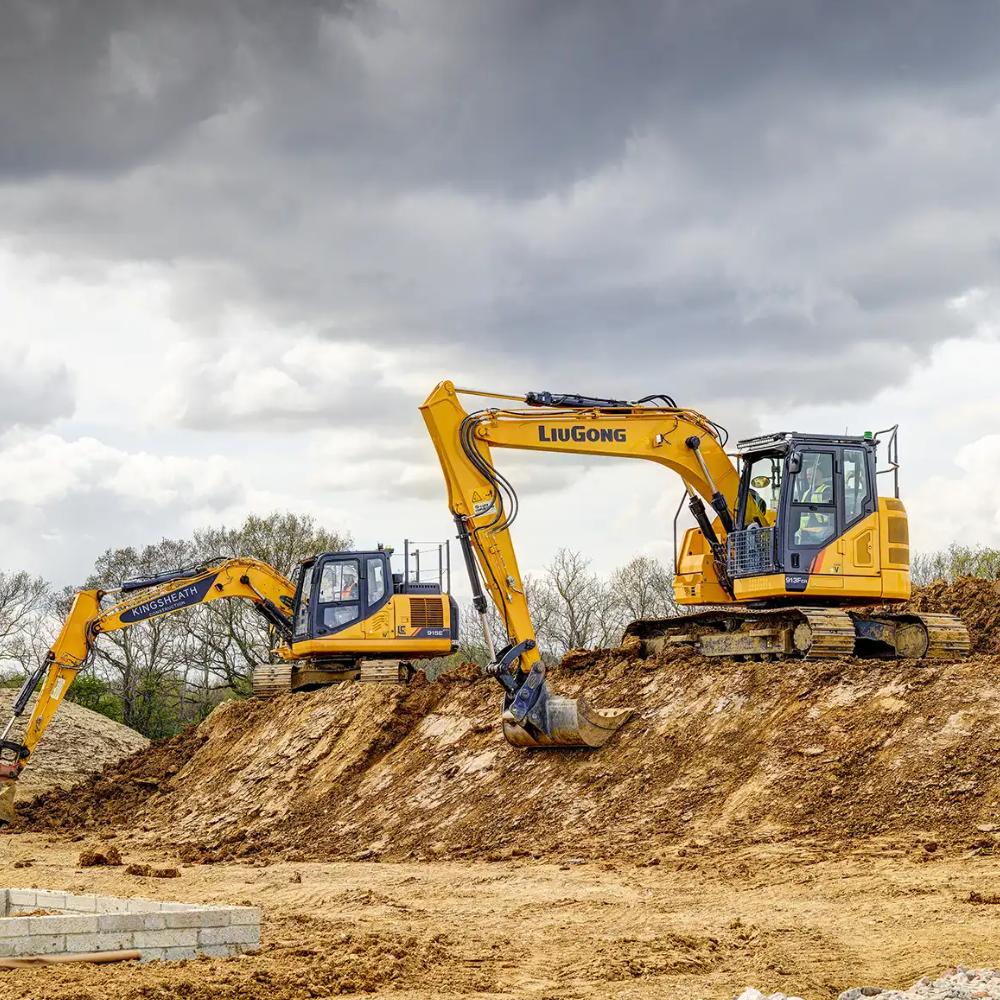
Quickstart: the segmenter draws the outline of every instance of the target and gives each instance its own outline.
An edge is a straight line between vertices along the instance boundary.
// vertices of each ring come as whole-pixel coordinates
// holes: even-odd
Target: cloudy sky
[[[78,580],[107,546],[147,542],[278,508],[309,512],[364,544],[445,537],[451,529],[440,473],[416,406],[440,378],[499,391],[550,390],[633,397],[663,391],[725,423],[736,438],[764,430],[861,431],[900,422],[903,483],[915,545],[928,550],[953,540],[1000,544],[1000,298],[1000,8],[994,2],[695,0],[0,0],[0,567],[31,569],[64,584]],[[585,551],[603,571],[642,551],[667,557],[680,484],[658,466],[500,455],[523,497],[515,537],[524,571],[542,568],[561,544]]]

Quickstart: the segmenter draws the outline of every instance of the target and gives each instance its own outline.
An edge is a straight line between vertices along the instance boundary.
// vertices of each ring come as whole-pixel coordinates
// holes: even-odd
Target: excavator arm
[[[508,448],[647,459],[665,465],[681,475],[690,495],[689,506],[713,551],[720,582],[726,583],[722,533],[732,530],[736,512],[740,475],[726,453],[719,428],[701,414],[675,407],[667,396],[633,402],[545,393],[514,397],[456,389],[448,380],[436,387],[421,408],[445,476],[449,498],[473,591],[475,609],[482,619],[492,661],[486,671],[504,687],[503,723],[507,740],[517,746],[601,746],[628,717],[630,710],[594,712],[583,699],[560,698],[549,693],[509,530],[517,512],[517,492],[493,464],[491,448]],[[526,408],[489,408],[468,414],[457,397],[460,392],[525,403]],[[509,640],[501,650],[493,650],[486,618],[486,592],[497,607]]]
[[[55,642],[35,671],[25,680],[15,700],[12,716],[0,736],[0,824],[12,822],[15,784],[75,678],[85,664],[98,635],[221,598],[249,599],[282,640],[279,656],[291,636],[291,617],[295,586],[271,567],[255,559],[219,559],[193,568],[146,579],[130,581],[114,591],[86,590],[78,591]],[[44,675],[44,682],[21,741],[10,739],[16,722],[29,705],[33,692]],[[102,600],[111,594],[122,595],[116,603],[102,610]]]

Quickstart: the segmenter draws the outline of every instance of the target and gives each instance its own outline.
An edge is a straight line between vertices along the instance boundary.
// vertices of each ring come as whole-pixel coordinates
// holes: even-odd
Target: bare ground
[[[0,837],[0,884],[206,902],[253,903],[266,911],[261,953],[236,959],[105,967],[73,967],[0,973],[0,997],[75,1000],[107,998],[292,998],[354,994],[401,999],[464,996],[563,998],[675,998],[679,1000],[729,1000],[747,986],[826,999],[853,985],[901,986],[957,963],[1000,965],[1000,906],[969,903],[970,892],[986,897],[1000,893],[1000,860],[991,855],[902,849],[891,843],[873,843],[835,858],[802,844],[765,846],[717,855],[690,848],[662,853],[658,862],[551,864],[516,859],[494,863],[454,862],[221,863],[182,866],[182,878],[168,881],[130,877],[120,869],[81,869],[75,864],[82,849],[102,843],[36,834]],[[178,864],[177,854],[131,845],[127,838],[115,838],[128,862]]]
[[[23,774],[17,794],[25,801],[48,789],[69,787],[104,766],[147,747],[150,742],[139,733],[104,716],[64,700]],[[0,688],[0,728],[7,723],[17,691]],[[15,727],[12,738],[20,738],[31,711],[32,704]]]

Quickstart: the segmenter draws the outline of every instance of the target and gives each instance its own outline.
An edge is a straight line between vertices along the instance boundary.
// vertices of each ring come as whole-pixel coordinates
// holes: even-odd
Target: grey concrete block
[[[259,928],[251,925],[243,925],[203,929],[198,932],[198,945],[232,944],[259,945]]]
[[[162,904],[158,902],[141,899],[129,899],[127,902],[127,913],[137,913],[162,912]]]
[[[20,940],[22,941],[20,955],[49,955],[65,952],[65,935],[52,935],[32,934]]]
[[[71,913],[81,913],[88,914],[97,912],[97,897],[92,895],[77,895],[69,897],[66,910]]]
[[[64,892],[60,892],[51,890],[36,890],[36,904],[38,908],[53,909],[61,910],[66,908],[68,904],[68,894]]]
[[[8,891],[8,904],[11,909],[33,909],[37,908],[37,895],[34,890],[12,889]]]
[[[49,916],[33,918],[23,918],[31,920],[31,934],[37,933],[45,935],[58,934],[73,934],[94,933],[98,931],[98,924],[99,918],[95,915],[66,915],[64,916]]]
[[[66,950],[70,953],[76,953],[98,951],[128,950],[134,947],[133,934],[128,932],[106,932],[90,934],[66,934]]]
[[[236,907],[229,911],[229,918],[232,925],[260,924],[262,917],[262,912],[260,907]]]
[[[140,962],[159,961],[164,960],[167,949],[161,948],[145,948],[141,950]]]
[[[0,924],[0,940],[15,939],[27,936],[30,932],[31,925],[30,922],[32,918],[22,917],[13,917],[9,918],[5,918],[2,924]]]
[[[6,917],[9,913],[9,890],[3,889],[0,892],[0,917]]]
[[[200,946],[198,952],[209,957],[215,957],[219,958],[230,957],[237,954],[237,950],[233,945],[223,944],[218,945]]]
[[[137,931],[133,936],[135,947],[141,949],[145,947],[157,947],[168,948],[189,946],[193,947],[198,944],[198,929],[172,929],[170,930],[146,931]]]
[[[177,912],[170,912],[163,914],[167,922],[167,926],[176,928],[189,927],[207,927],[228,926],[230,922],[230,915],[228,911],[221,909],[193,909]]]
[[[127,912],[127,900],[110,897],[96,897],[96,912],[101,913],[115,914]]]
[[[197,953],[197,947],[193,946],[173,947],[169,947],[165,949],[164,961],[177,961],[194,958]]]
[[[145,914],[124,914],[105,914],[98,916],[98,931],[124,931],[131,932],[143,930],[145,926]]]

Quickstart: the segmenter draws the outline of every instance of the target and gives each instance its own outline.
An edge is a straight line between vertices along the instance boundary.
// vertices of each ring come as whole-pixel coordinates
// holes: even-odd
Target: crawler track
[[[959,618],[946,614],[922,614],[822,608],[801,606],[772,610],[726,608],[663,619],[644,619],[633,622],[626,630],[624,642],[639,640],[653,653],[667,645],[689,645],[706,656],[829,659],[837,659],[854,655],[873,658],[953,659],[967,657],[972,649],[968,630]]]

